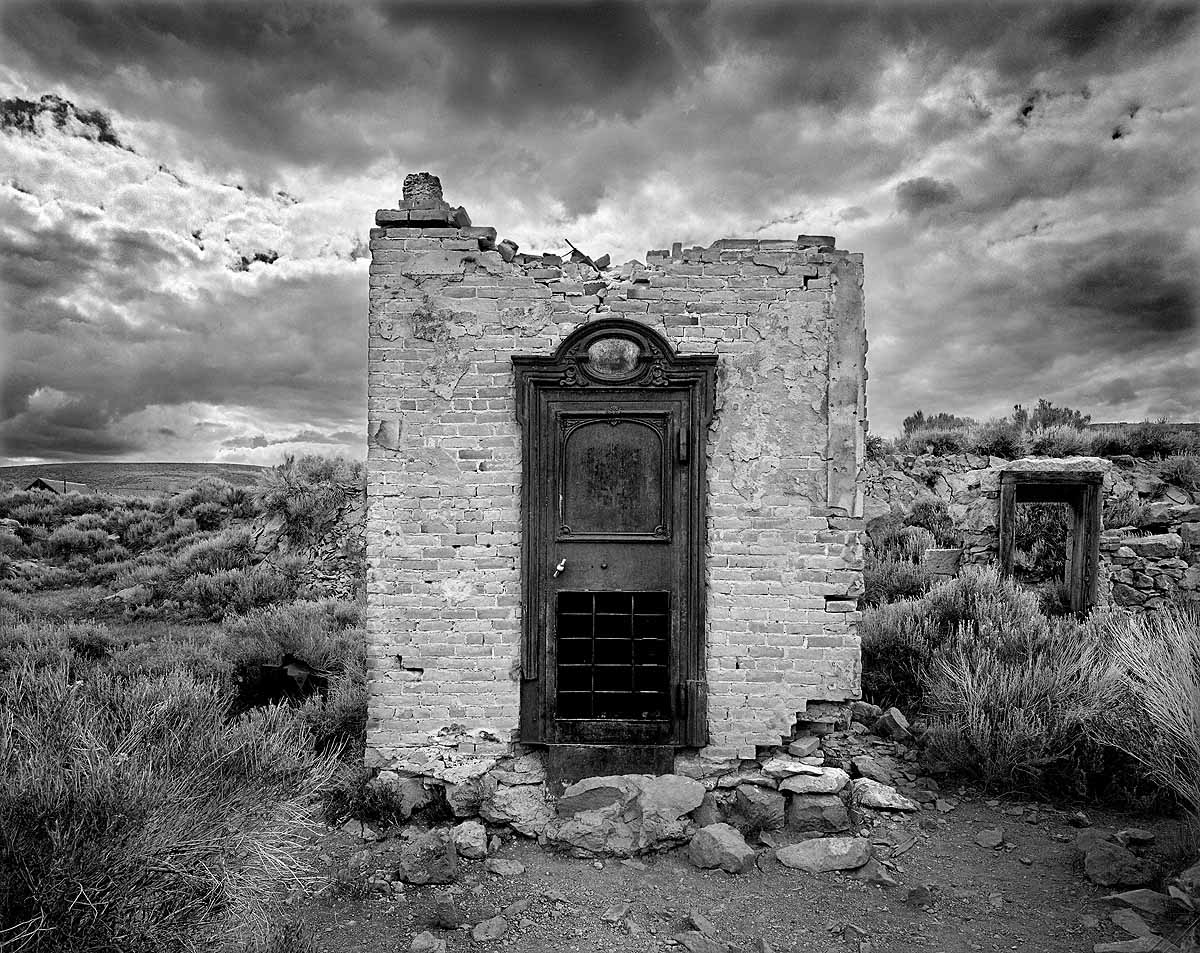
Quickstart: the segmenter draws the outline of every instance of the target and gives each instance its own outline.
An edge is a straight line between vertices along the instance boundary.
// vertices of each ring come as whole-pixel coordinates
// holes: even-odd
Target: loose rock
[[[1117,926],[1133,937],[1144,937],[1153,936],[1154,932],[1138,913],[1128,908],[1120,908],[1112,912],[1109,918]]]
[[[410,953],[446,953],[447,947],[446,941],[428,931],[424,931],[413,938],[410,947]]]
[[[893,707],[884,712],[873,724],[872,729],[875,734],[896,741],[910,741],[912,737],[909,724],[906,718],[897,708]]]
[[[919,810],[919,806],[892,787],[867,778],[858,778],[851,781],[852,801],[857,806],[875,809],[908,812]]]
[[[730,825],[722,823],[702,828],[693,837],[689,846],[689,858],[694,865],[702,869],[710,869],[719,867],[729,873],[741,873],[753,865],[756,855],[754,849],[747,844],[739,831]]]
[[[1148,863],[1139,859],[1119,844],[1104,841],[1096,843],[1085,855],[1084,866],[1086,874],[1092,882],[1102,886],[1113,886],[1117,885],[1140,886],[1153,880],[1154,872]]]
[[[796,795],[792,797],[787,809],[787,828],[796,831],[816,831],[837,833],[849,830],[850,826],[849,814],[843,801],[837,795],[821,795]]]
[[[478,942],[487,942],[501,939],[508,931],[510,923],[502,916],[496,916],[482,921],[474,926],[471,932],[474,940]]]
[[[850,781],[846,772],[837,767],[824,767],[816,769],[820,773],[812,774],[807,773],[791,775],[780,782],[779,791],[797,794],[835,794],[842,790]]]
[[[737,788],[733,806],[730,815],[730,821],[744,833],[781,830],[785,825],[786,798],[777,791],[755,785],[742,785]]]
[[[804,758],[809,757],[817,753],[820,748],[820,739],[811,735],[809,736],[803,736],[792,741],[787,748],[787,753],[797,758]]]
[[[839,837],[812,839],[778,849],[775,854],[780,863],[787,867],[817,873],[835,870],[847,870],[862,867],[871,857],[870,843],[864,838]]]
[[[1112,894],[1103,898],[1105,901],[1137,910],[1156,917],[1162,917],[1176,909],[1176,903],[1169,895],[1145,888],[1139,888],[1133,890]]]
[[[525,865],[519,861],[497,858],[489,858],[485,863],[485,869],[489,872],[498,876],[504,877],[515,876],[525,873],[526,869]]]
[[[483,825],[477,821],[466,821],[452,828],[451,835],[454,846],[460,856],[470,859],[479,859],[487,856],[487,832]]]
[[[418,885],[451,883],[455,880],[458,870],[457,855],[449,833],[444,830],[433,830],[420,834],[401,848],[397,872],[400,879],[407,883]]]
[[[1004,831],[999,828],[987,828],[979,831],[975,838],[975,842],[981,847],[988,849],[992,849],[1000,847],[1004,842]]]

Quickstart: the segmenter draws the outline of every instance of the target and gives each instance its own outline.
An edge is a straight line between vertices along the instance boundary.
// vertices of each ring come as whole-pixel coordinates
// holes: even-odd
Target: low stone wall
[[[1102,527],[1098,572],[1097,605],[1113,604],[1135,609],[1156,608],[1173,599],[1200,599],[1200,499],[1184,488],[1164,483],[1151,462],[1125,456],[1107,459],[1093,457],[1004,459],[970,454],[943,456],[923,454],[868,460],[863,469],[864,513],[869,530],[872,521],[888,515],[907,515],[920,499],[935,499],[945,504],[956,531],[963,539],[960,564],[992,564],[999,559],[999,475],[1006,470],[1101,472],[1103,501],[1106,510],[1120,503],[1139,504],[1144,511],[1139,526]],[[939,549],[935,558],[940,565],[955,564]]]

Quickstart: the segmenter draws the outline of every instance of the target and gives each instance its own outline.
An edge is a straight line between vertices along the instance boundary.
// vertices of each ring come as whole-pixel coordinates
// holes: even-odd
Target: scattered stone
[[[920,810],[918,805],[898,792],[895,788],[867,778],[857,778],[851,782],[851,800],[857,806],[881,810],[909,812]]]
[[[449,930],[458,929],[466,920],[465,914],[454,895],[446,891],[437,891],[433,897],[432,906],[427,910],[424,918],[426,922],[435,927]]]
[[[899,886],[899,882],[894,878],[886,867],[875,857],[871,857],[863,866],[854,871],[852,876],[869,884],[887,888]]]
[[[1154,935],[1154,932],[1141,916],[1133,910],[1128,908],[1120,908],[1111,912],[1109,919],[1117,926],[1133,937],[1146,937]]]
[[[875,734],[896,741],[910,741],[912,737],[907,719],[898,709],[893,707],[884,712],[874,723],[872,727]]]
[[[882,764],[875,758],[869,755],[859,755],[851,759],[852,770],[856,777],[864,777],[885,784],[894,784],[894,777],[891,771]]]
[[[751,953],[775,953],[774,947],[767,941],[765,937],[758,937],[751,943]]]
[[[628,858],[621,861],[622,866],[641,871],[648,869],[648,865],[645,863],[635,858]]]
[[[1100,829],[1089,828],[1076,835],[1073,842],[1074,849],[1083,854],[1087,853],[1100,843],[1107,843],[1111,841],[1111,835],[1107,832]]]
[[[553,816],[553,812],[547,803],[542,785],[523,785],[499,785],[481,805],[479,812],[484,819],[494,824],[507,824],[519,833],[532,837],[539,836]]]
[[[707,790],[700,806],[692,812],[691,818],[699,828],[727,821],[726,808],[732,808],[726,793],[719,796]],[[766,790],[753,785],[747,785],[744,787],[762,790]]]
[[[849,775],[838,767],[823,767],[815,769],[821,773],[811,774],[807,773],[790,775],[781,781],[779,791],[796,794],[835,794],[841,791],[850,781]]]
[[[693,909],[689,911],[684,925],[695,930],[708,937],[716,937],[717,933],[716,927],[711,920],[698,910]]]
[[[457,855],[449,832],[444,830],[431,830],[420,834],[402,847],[399,856],[397,874],[402,881],[415,885],[452,883],[456,878],[458,870]]]
[[[438,937],[429,931],[424,931],[413,938],[410,947],[410,953],[446,953],[447,949],[446,941]]]
[[[484,920],[475,925],[471,932],[472,938],[477,942],[488,942],[498,940],[508,932],[509,922],[502,916],[495,916]]]
[[[511,785],[520,784],[539,784],[545,781],[547,777],[543,759],[536,754],[528,754],[513,758],[506,758],[501,760],[491,774],[499,783]]]
[[[780,754],[772,757],[763,762],[761,769],[763,775],[770,779],[777,780],[798,774],[809,774],[814,772],[814,766],[807,764],[798,757],[794,757],[789,754]]]
[[[1181,872],[1175,879],[1181,888],[1195,896],[1200,895],[1200,863],[1197,863]]]
[[[525,865],[519,861],[496,858],[489,858],[485,863],[485,868],[488,872],[498,876],[504,877],[517,876],[525,873],[526,869]]]
[[[873,725],[883,713],[882,708],[864,701],[855,701],[851,703],[851,714],[852,722]]]
[[[601,920],[605,922],[614,923],[618,922],[628,917],[631,911],[631,906],[627,903],[620,902],[610,905],[601,915]]]
[[[850,817],[845,805],[841,798],[835,795],[817,795],[796,795],[792,797],[787,809],[786,826],[793,831],[810,831],[836,833],[850,830]]]
[[[997,828],[987,828],[979,831],[975,838],[975,842],[981,847],[988,849],[992,849],[1000,847],[1004,842],[1004,833],[1003,829]]]
[[[781,830],[785,825],[786,798],[777,791],[755,785],[741,785],[737,789],[729,820],[744,833]]]
[[[705,936],[697,931],[687,931],[675,935],[672,939],[690,953],[729,953],[729,946],[725,943]]]
[[[871,859],[870,843],[865,838],[841,837],[828,837],[808,840],[776,849],[776,856],[780,863],[787,867],[817,873],[835,870],[849,870],[861,867]]]
[[[1154,843],[1156,839],[1156,835],[1152,832],[1148,830],[1137,828],[1119,830],[1116,835],[1116,840],[1123,845],[1128,846],[1148,846]]]
[[[497,783],[493,778],[484,776],[466,778],[456,783],[446,783],[444,787],[446,800],[456,817],[471,817],[479,814],[482,807],[496,791]]]
[[[1078,828],[1086,828],[1091,826],[1091,822],[1088,816],[1082,811],[1077,811],[1067,816],[1067,822],[1072,826]]]
[[[810,735],[800,737],[791,742],[787,748],[787,753],[792,756],[798,758],[804,758],[809,757],[815,754],[819,751],[821,742],[819,738]]]
[[[451,836],[455,849],[460,856],[469,859],[480,859],[487,856],[487,831],[480,822],[471,820],[459,824],[451,829]]]
[[[710,869],[719,867],[729,873],[742,873],[754,864],[756,853],[745,841],[741,833],[731,825],[722,823],[708,826],[696,832],[689,845],[689,858],[694,865],[702,869]]]
[[[1086,874],[1092,882],[1102,886],[1113,886],[1117,885],[1140,886],[1145,885],[1153,879],[1154,871],[1148,863],[1139,859],[1119,844],[1103,841],[1094,845],[1085,855],[1084,866]]]
[[[932,897],[930,889],[924,885],[919,885],[910,888],[906,891],[904,899],[906,903],[916,906],[923,907],[930,905],[932,901]]]
[[[1175,904],[1172,898],[1166,894],[1145,888],[1140,888],[1132,890],[1108,895],[1102,899],[1106,901],[1144,912],[1157,917],[1165,916],[1175,908]]]
[[[1093,946],[1093,953],[1179,953],[1178,946],[1159,937],[1140,937],[1134,939],[1105,943],[1098,943]]]
[[[948,813],[954,810],[956,805],[952,802],[946,799],[938,798],[935,802],[935,807],[938,812],[943,813]]]

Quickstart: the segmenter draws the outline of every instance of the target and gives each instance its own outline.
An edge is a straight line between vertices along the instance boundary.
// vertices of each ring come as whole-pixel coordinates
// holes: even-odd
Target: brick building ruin
[[[698,760],[727,765],[762,757],[859,695],[858,597],[862,586],[862,497],[857,484],[865,433],[865,349],[862,256],[835,249],[833,237],[801,236],[794,241],[723,239],[709,246],[648,252],[646,261],[609,266],[607,257],[527,255],[443,200],[436,176],[408,175],[399,209],[378,211],[371,239],[369,344],[368,621],[370,692],[367,761],[400,777],[453,781],[478,777],[505,757],[544,759],[563,777],[638,772],[662,776]]]

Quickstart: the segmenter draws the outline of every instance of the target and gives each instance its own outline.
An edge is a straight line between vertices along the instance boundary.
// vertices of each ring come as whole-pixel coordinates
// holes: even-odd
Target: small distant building
[[[85,494],[90,492],[90,488],[85,483],[57,479],[37,478],[25,487],[26,491],[39,490],[47,491],[56,494],[76,493]]]

